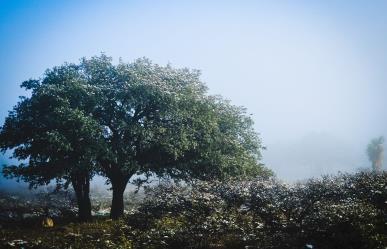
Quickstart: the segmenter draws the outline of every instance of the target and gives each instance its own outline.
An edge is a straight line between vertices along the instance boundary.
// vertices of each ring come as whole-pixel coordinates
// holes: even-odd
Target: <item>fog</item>
[[[64,62],[76,62],[83,56],[92,56],[104,52],[118,61],[119,56],[126,62],[145,56],[157,63],[200,69],[211,94],[219,94],[231,100],[233,104],[245,106],[255,122],[255,127],[267,148],[263,155],[263,162],[281,178],[290,181],[342,171],[350,171],[370,167],[365,151],[367,144],[371,138],[387,134],[386,94],[387,90],[387,2],[383,1],[342,3],[297,1],[292,2],[280,1],[248,1],[220,2],[193,1],[189,3],[166,1],[156,3],[152,1],[118,1],[114,2],[74,1],[59,2],[49,1],[1,1],[0,6],[0,121],[2,125],[6,115],[18,101],[18,96],[26,94],[19,87],[21,82],[30,78],[40,77],[46,69]],[[0,187],[10,184],[0,177]],[[0,161],[6,161],[5,155]]]

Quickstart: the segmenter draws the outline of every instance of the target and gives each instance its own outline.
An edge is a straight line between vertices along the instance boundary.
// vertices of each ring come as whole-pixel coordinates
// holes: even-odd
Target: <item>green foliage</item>
[[[111,63],[111,58],[103,56],[82,60],[81,66],[88,77],[89,83],[98,89],[98,103],[92,115],[105,130],[105,152],[101,159],[101,172],[111,179],[113,172],[118,171],[127,179],[135,173],[155,173],[160,176],[167,175],[177,178],[202,178],[221,177],[225,175],[239,175],[264,168],[257,162],[260,158],[261,143],[257,135],[252,128],[253,121],[246,115],[243,108],[236,107],[219,97],[207,96],[206,87],[199,79],[200,75],[199,71],[186,69],[175,69],[170,66],[163,67],[153,63],[147,59],[139,59],[132,63],[125,63],[121,62],[116,66]]]
[[[53,179],[69,179],[69,173],[81,168],[91,174],[95,172],[102,173],[111,181],[118,176],[122,176],[124,185],[134,173],[152,173],[186,179],[191,178],[209,179],[219,177],[242,175],[254,175],[269,171],[257,162],[260,158],[261,142],[252,127],[253,123],[242,108],[234,106],[221,98],[207,95],[206,88],[199,78],[200,74],[197,70],[175,69],[170,66],[163,67],[153,63],[147,59],[139,59],[132,63],[121,62],[114,66],[110,57],[103,55],[89,59],[82,59],[79,64],[65,64],[47,71],[41,80],[26,80],[21,86],[33,92],[30,98],[23,98],[8,116],[0,132],[0,146],[2,150],[14,149],[14,158],[27,161],[19,165],[5,168],[4,172],[7,177],[20,177],[34,186],[47,183]]]
[[[57,179],[58,183],[63,179],[69,182],[71,172],[84,171],[92,175],[92,167],[99,149],[99,125],[89,114],[93,105],[94,100],[87,86],[83,83],[75,65],[65,65],[47,71],[42,81],[31,80],[21,83],[23,87],[32,90],[31,98],[23,98],[8,115],[0,133],[0,147],[4,152],[8,149],[13,149],[13,157],[26,162],[15,166],[5,167],[4,171],[5,177],[19,177],[30,183],[32,187],[49,183],[53,179]]]
[[[47,184],[55,178],[59,186],[72,184],[76,193],[81,216],[86,220],[91,218],[91,208],[89,196],[89,182],[93,175],[97,173],[107,177],[107,181],[112,184],[113,195],[111,213],[111,217],[115,219],[123,215],[123,193],[130,178],[135,174],[149,176],[153,174],[185,180],[223,178],[234,176],[251,176],[272,174],[259,161],[261,157],[261,141],[252,127],[253,123],[243,108],[237,107],[219,97],[208,96],[206,86],[199,80],[200,74],[198,70],[175,69],[170,66],[161,67],[144,58],[131,63],[119,62],[118,66],[112,64],[112,58],[103,55],[81,60],[79,64],[65,64],[46,71],[42,79],[24,81],[21,86],[32,91],[31,98],[22,98],[10,113],[0,131],[0,148],[3,152],[9,149],[14,149],[13,158],[26,161],[16,166],[6,166],[3,171],[5,177],[16,177],[29,182],[31,187]],[[136,182],[141,184],[142,180]]]

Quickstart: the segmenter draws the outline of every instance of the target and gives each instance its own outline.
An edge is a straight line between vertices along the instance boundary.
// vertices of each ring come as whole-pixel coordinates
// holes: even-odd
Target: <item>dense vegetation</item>
[[[168,183],[146,188],[144,199],[123,218],[118,221],[98,220],[92,223],[63,225],[57,228],[41,229],[42,231],[23,230],[8,228],[3,229],[1,234],[4,245],[11,246],[21,242],[11,240],[23,238],[24,248],[66,248],[70,245],[74,248],[90,247],[99,248],[328,248],[385,248],[387,244],[387,173],[360,172],[355,174],[340,174],[333,176],[326,176],[291,185],[283,183],[273,178],[248,180],[235,179],[231,181],[202,181],[189,185],[179,185]]]

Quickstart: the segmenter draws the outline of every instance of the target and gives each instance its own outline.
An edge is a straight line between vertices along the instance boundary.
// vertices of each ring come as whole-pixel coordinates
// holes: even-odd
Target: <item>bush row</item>
[[[274,178],[268,179],[242,180],[236,179],[225,182],[198,182],[187,185],[165,184],[147,189],[145,199],[136,213],[129,215],[127,221],[135,235],[133,239],[135,247],[142,248],[327,248],[385,248],[387,244],[387,173],[360,172],[355,174],[341,174],[312,179],[302,183],[287,184]]]

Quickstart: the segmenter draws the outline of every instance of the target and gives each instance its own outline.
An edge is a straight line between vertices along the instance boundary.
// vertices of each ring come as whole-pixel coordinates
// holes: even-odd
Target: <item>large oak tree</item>
[[[245,109],[234,106],[220,97],[208,95],[206,87],[200,80],[198,71],[185,69],[175,69],[170,66],[163,67],[152,63],[146,59],[139,59],[132,63],[121,62],[114,66],[110,57],[103,55],[89,59],[82,59],[79,65],[64,65],[59,69],[72,71],[65,77],[55,77],[51,81],[48,73],[41,81],[30,81],[33,96],[20,102],[27,102],[34,98],[34,93],[56,85],[74,90],[72,84],[83,90],[81,96],[77,96],[78,90],[48,95],[54,100],[66,99],[64,104],[69,112],[79,113],[85,123],[77,123],[93,129],[82,129],[70,124],[66,117],[62,117],[52,129],[56,132],[58,137],[65,136],[71,149],[65,151],[48,165],[58,178],[70,179],[71,174],[82,165],[83,169],[89,173],[89,178],[96,172],[105,176],[112,185],[113,194],[111,217],[115,219],[123,215],[123,193],[131,177],[137,174],[168,176],[185,180],[223,178],[228,176],[268,174],[268,172],[259,162],[262,147],[258,135],[252,128],[253,123],[250,117],[245,114]],[[20,119],[21,111],[16,107],[7,120],[2,130],[4,141],[14,141],[0,143],[3,150],[28,145],[47,157],[52,157],[56,154],[43,148],[38,144],[30,144],[30,136],[10,127]],[[15,156],[21,159],[29,159],[31,163],[15,168],[5,168],[11,174],[24,176],[25,180],[32,182],[41,174],[34,170],[30,151],[25,152],[21,157],[15,149]],[[35,134],[46,133],[38,128],[46,123],[50,123],[55,116],[52,112],[48,112],[37,105],[26,109],[45,113],[46,119],[39,119],[42,124],[36,125],[32,122],[28,128]],[[71,163],[67,163],[66,158],[73,158]],[[66,170],[60,170],[65,163]],[[52,175],[43,179],[54,178]],[[21,138],[15,141],[14,136]],[[61,108],[62,104],[58,104],[57,108]],[[24,117],[28,120],[28,112]],[[51,144],[51,139],[45,144]],[[54,148],[63,146],[57,146],[54,142]]]

